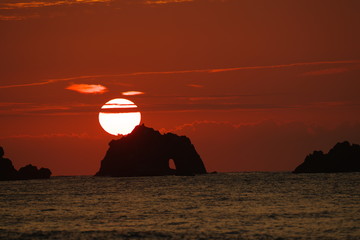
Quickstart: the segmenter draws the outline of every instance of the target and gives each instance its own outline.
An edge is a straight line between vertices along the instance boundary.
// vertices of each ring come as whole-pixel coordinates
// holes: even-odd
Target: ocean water
[[[0,239],[213,239],[360,239],[360,173],[312,174],[268,173],[220,173],[197,176],[175,176],[116,178],[81,176],[77,177],[54,177],[48,180],[10,181],[0,182]]]

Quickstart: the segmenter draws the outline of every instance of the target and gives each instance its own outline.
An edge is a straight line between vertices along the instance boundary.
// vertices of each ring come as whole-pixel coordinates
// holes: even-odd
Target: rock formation
[[[4,151],[2,147],[0,147],[0,180],[17,180],[38,179],[43,179],[50,178],[51,174],[50,170],[46,168],[41,168],[39,171],[37,167],[30,164],[26,166],[21,168],[20,168],[18,172],[14,167],[10,159],[4,158],[3,159]]]
[[[96,174],[96,176],[111,176],[115,177],[124,176],[148,176],[171,175],[186,175],[205,174],[206,170],[202,160],[192,144],[189,138],[170,133],[162,134],[155,130],[142,125],[138,125],[129,135],[124,136],[120,139],[116,140],[112,140],[109,144],[109,148],[101,164],[100,170]],[[172,159],[175,165],[176,169],[171,169],[168,162]]]
[[[0,180],[11,180],[16,179],[17,175],[17,172],[12,163],[10,159],[4,158],[3,159],[4,153],[4,151],[2,147],[0,147]]]
[[[19,169],[18,174],[18,179],[26,180],[29,179],[43,179],[50,178],[51,174],[51,171],[47,168],[42,168],[38,169],[37,167],[30,164],[26,166]]]
[[[341,143],[337,143],[326,155],[321,151],[315,151],[311,154],[306,157],[304,162],[297,167],[293,172],[296,173],[317,173],[340,172],[360,172],[360,145],[355,144],[351,144],[346,141]]]

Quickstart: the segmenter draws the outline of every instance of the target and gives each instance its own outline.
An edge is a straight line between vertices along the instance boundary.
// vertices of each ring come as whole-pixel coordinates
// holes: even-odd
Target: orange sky
[[[64,0],[35,1],[1,0],[0,5],[0,144],[17,168],[29,163],[52,169],[54,175],[90,175],[96,172],[112,137],[102,130],[98,122],[98,113],[102,105],[110,99],[124,96],[137,104],[142,114],[142,122],[163,132],[170,131],[189,136],[203,159],[209,171],[291,171],[314,149],[329,150],[336,142],[346,140],[360,144],[360,1],[321,0],[317,1],[217,0]]]

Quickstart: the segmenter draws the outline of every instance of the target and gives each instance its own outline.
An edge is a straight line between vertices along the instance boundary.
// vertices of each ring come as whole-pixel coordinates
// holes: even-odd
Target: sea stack
[[[341,143],[337,143],[326,155],[321,151],[315,151],[311,154],[306,157],[304,162],[297,167],[293,172],[296,173],[319,173],[342,172],[360,172],[360,145],[356,144],[351,144],[346,141]]]
[[[4,151],[2,147],[0,147],[0,180],[12,180],[16,179],[17,175],[17,171],[14,167],[11,160],[3,157],[4,155]]]
[[[3,181],[12,180],[19,180],[40,179],[46,179],[50,178],[51,174],[52,174],[49,168],[42,168],[38,169],[37,167],[30,164],[21,168],[20,168],[18,172],[14,167],[11,160],[3,157],[4,155],[4,151],[2,147],[0,147],[0,180],[5,180]]]
[[[96,176],[126,177],[133,176],[150,176],[173,175],[187,175],[206,174],[206,169],[202,160],[188,137],[184,136],[179,136],[172,133],[161,134],[160,132],[148,127],[144,125],[138,125],[131,133],[117,140],[112,140],[109,144],[109,148],[104,158],[101,162],[100,170],[96,174]],[[171,169],[168,162],[172,159],[175,165],[176,169]]]

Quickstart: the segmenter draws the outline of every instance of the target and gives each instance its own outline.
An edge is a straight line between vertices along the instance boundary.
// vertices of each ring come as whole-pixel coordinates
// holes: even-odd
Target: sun
[[[117,98],[111,100],[107,102],[101,107],[101,111],[99,113],[99,122],[102,128],[108,133],[116,136],[121,135],[126,135],[132,132],[135,127],[140,124],[141,119],[141,115],[136,106],[132,101],[125,99],[121,98]]]

